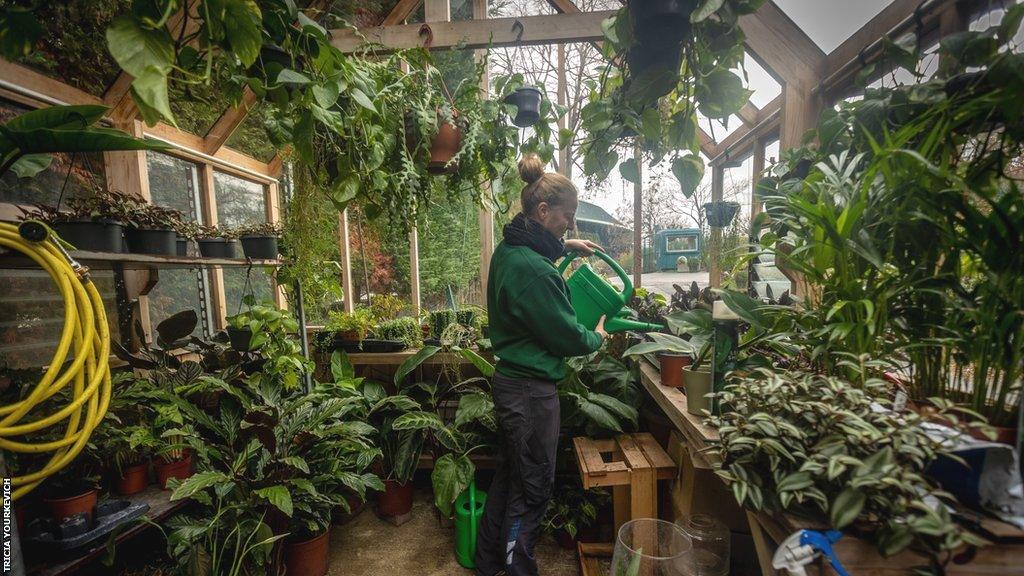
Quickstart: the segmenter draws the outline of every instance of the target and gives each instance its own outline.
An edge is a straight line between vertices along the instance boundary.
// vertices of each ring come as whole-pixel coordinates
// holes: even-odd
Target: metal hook
[[[511,29],[516,35],[515,42],[521,42],[523,34],[524,34],[525,28],[521,21],[517,19],[512,25]]]
[[[421,25],[419,30],[418,35],[421,39],[421,45],[425,47],[429,47],[433,44],[434,35],[432,29],[428,24],[425,23]]]

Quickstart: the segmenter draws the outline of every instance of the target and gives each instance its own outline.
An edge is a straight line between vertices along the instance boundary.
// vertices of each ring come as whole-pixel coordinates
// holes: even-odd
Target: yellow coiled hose
[[[55,240],[53,232],[38,222],[25,222],[20,228],[8,223],[0,223],[0,246],[22,252],[50,275],[64,300],[64,324],[56,351],[44,375],[28,396],[16,403],[0,407],[0,450],[24,453],[53,453],[46,465],[38,471],[12,478],[14,500],[20,498],[70,463],[84,448],[92,432],[105,415],[110,400],[111,384],[109,363],[110,335],[101,296],[89,277],[88,269],[75,262]],[[33,409],[70,385],[72,390],[71,401],[51,414],[44,416],[29,416]],[[63,439],[49,442],[27,443],[13,439],[53,426],[65,425]],[[70,351],[74,358],[65,366]]]

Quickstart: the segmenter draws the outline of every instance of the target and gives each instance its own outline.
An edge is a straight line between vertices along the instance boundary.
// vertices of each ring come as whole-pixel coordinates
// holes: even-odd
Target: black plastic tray
[[[120,526],[132,522],[147,513],[150,508],[149,504],[132,502],[127,500],[110,500],[96,506],[92,526],[87,528],[88,521],[84,514],[78,514],[67,519],[60,525],[46,518],[31,524],[29,530],[28,544],[64,551],[79,548],[106,536]],[[61,538],[62,525],[66,532],[75,534]],[[83,531],[74,533],[80,525]]]

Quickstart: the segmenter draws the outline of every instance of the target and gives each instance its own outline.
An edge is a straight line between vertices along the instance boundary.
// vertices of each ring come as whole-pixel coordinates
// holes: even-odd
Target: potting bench
[[[678,430],[679,450],[670,450],[679,467],[674,496],[680,510],[689,511],[699,504],[706,506],[709,495],[716,494],[714,505],[721,505],[721,497],[731,497],[722,480],[711,471],[719,460],[717,452],[710,450],[719,439],[717,430],[705,423],[703,418],[689,413],[684,390],[662,386],[657,368],[644,361],[640,361],[641,384]],[[965,511],[964,523],[993,544],[982,549],[967,550],[952,559],[945,573],[951,575],[997,574],[1001,576],[1024,575],[1024,530],[975,512]],[[909,574],[913,568],[925,564],[925,558],[910,551],[905,551],[891,558],[882,557],[871,542],[847,535],[834,545],[837,556],[849,572],[857,576],[892,576]],[[779,574],[772,567],[772,558],[779,544],[792,533],[802,529],[823,529],[828,528],[791,515],[776,515],[746,511],[745,516],[755,547],[762,576]],[[824,562],[819,562],[808,569],[809,574],[832,575],[836,573]]]

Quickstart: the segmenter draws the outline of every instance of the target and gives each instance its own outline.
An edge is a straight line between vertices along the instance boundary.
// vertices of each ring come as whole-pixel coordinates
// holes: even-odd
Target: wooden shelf
[[[112,269],[118,267],[127,270],[180,269],[227,267],[247,267],[251,266],[266,267],[277,267],[284,263],[280,260],[265,260],[210,258],[187,256],[174,256],[84,251],[70,251],[69,253],[75,260],[91,269]],[[0,252],[0,268],[39,268],[35,262],[15,251],[4,252]]]
[[[149,511],[143,516],[154,522],[159,523],[187,505],[188,500],[170,501],[171,491],[163,491],[156,485],[150,485],[144,492],[128,497],[114,496],[115,499],[130,500],[133,504],[144,503],[149,505]],[[59,576],[75,573],[105,553],[107,544],[109,540],[109,536],[98,540],[90,547],[73,552],[74,556],[65,558],[57,564],[42,568],[35,566],[35,570],[27,567],[27,573],[40,576]],[[138,519],[122,530],[115,538],[118,545],[144,532],[150,525],[142,520]]]
[[[418,349],[410,349],[397,352],[383,353],[348,353],[349,361],[355,366],[384,365],[382,366],[400,365],[419,351]],[[439,352],[423,362],[423,365],[435,365],[450,364],[471,365],[471,363],[458,353],[448,352]],[[473,350],[479,355],[490,362],[494,362],[493,352]]]

